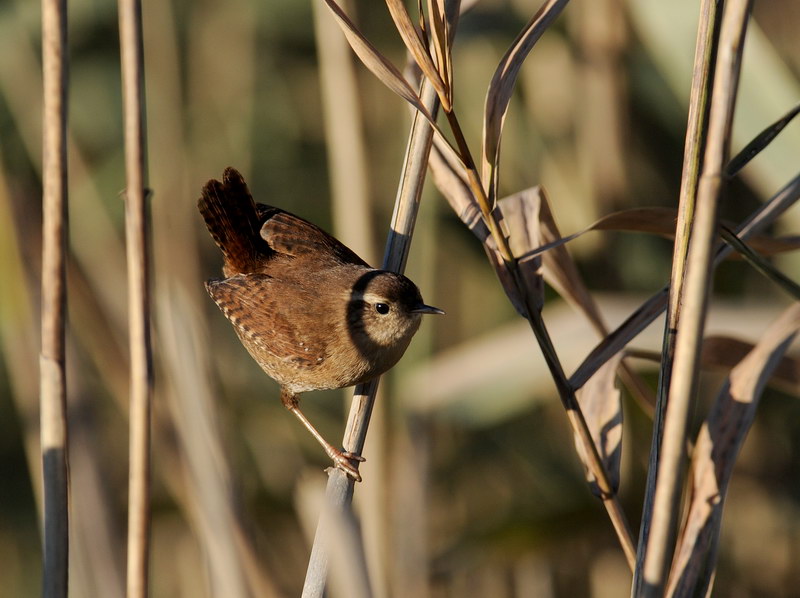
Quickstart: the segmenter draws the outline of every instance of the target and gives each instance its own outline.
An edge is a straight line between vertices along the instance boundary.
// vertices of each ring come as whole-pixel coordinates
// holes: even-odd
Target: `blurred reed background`
[[[376,264],[386,237],[410,119],[407,106],[357,64],[325,9],[293,0],[174,1],[144,4],[147,111],[153,243],[155,394],[153,430],[152,596],[295,596],[302,586],[315,518],[303,514],[328,463],[311,438],[281,406],[275,384],[253,363],[204,291],[202,281],[219,273],[220,259],[194,205],[202,184],[231,164],[242,171],[258,201],[278,205],[318,223]],[[430,184],[425,195],[407,273],[448,317],[425,322],[405,358],[384,380],[356,495],[376,596],[623,596],[629,593],[630,573],[604,512],[587,488],[566,420],[535,341],[506,298],[479,245]],[[572,3],[525,63],[504,130],[502,195],[540,183],[547,188],[561,232],[573,232],[618,209],[677,205],[697,13],[696,3],[606,0]],[[71,496],[71,596],[124,596],[128,376],[123,209],[124,174],[117,19],[115,3],[75,0],[69,4],[70,88],[70,228],[68,362]],[[40,590],[38,390],[41,158],[41,17],[37,3],[7,0],[0,4],[0,524],[0,598],[36,596]],[[800,382],[788,372],[783,389],[768,388],[733,477],[725,514],[715,592],[721,596],[800,596]],[[734,153],[800,99],[800,4],[792,0],[756,3],[748,38],[733,138]],[[609,324],[614,326],[669,280],[672,243],[646,234],[592,232],[568,245]],[[453,55],[458,110],[468,141],[478,147],[486,87],[505,49],[539,5],[528,0],[482,0],[461,22]],[[718,268],[708,331],[754,342],[789,301],[742,260]],[[800,127],[794,122],[730,184],[720,216],[737,223],[798,173]],[[621,496],[631,522],[639,521],[651,430],[651,417],[626,395]],[[568,374],[598,341],[589,325],[552,292],[543,313]],[[350,2],[360,28],[398,65],[405,51],[382,2]],[[341,392],[309,394],[303,407],[327,438],[340,437],[346,415]],[[704,410],[726,373],[709,367],[700,379]],[[661,320],[633,343],[637,349],[660,351]],[[800,213],[795,206],[775,226],[776,233],[798,233]],[[797,254],[774,258],[785,274],[800,276]],[[635,365],[655,389],[658,365],[641,359]]]

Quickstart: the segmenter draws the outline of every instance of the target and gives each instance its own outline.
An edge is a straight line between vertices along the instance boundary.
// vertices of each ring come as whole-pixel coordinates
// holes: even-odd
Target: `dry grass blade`
[[[657,235],[667,238],[674,238],[676,227],[677,211],[671,208],[649,207],[645,208],[634,208],[613,213],[603,217],[582,231],[566,238],[568,242],[588,231],[622,231],[648,233]],[[800,248],[800,237],[796,236],[776,237],[769,235],[752,235],[748,240],[749,247],[753,250],[766,255],[770,255],[792,251]],[[729,228],[733,234],[734,225],[723,221],[723,226]],[[724,231],[721,235],[726,238]]]
[[[44,135],[43,145],[42,318],[41,326],[42,342],[40,357],[40,437],[43,472],[43,597],[48,598],[66,598],[68,591],[69,531],[68,506],[68,462],[65,357],[66,297],[67,203],[67,13],[65,0],[42,0],[43,105]]]
[[[564,246],[559,242],[562,238],[549,204],[549,200],[543,188],[539,190],[541,204],[539,217],[543,242],[554,249],[543,254],[543,272],[546,281],[579,312],[583,313],[601,337],[608,336],[608,328],[595,301],[584,283],[575,263]],[[633,395],[646,410],[651,410],[655,400],[649,386],[622,360],[619,372],[621,379]],[[596,223],[592,228],[600,223]]]
[[[501,252],[498,247],[472,191],[470,183],[464,176],[463,169],[440,138],[436,136],[430,159],[431,172],[436,186],[445,197],[453,210],[467,227],[480,241],[490,263],[494,269],[509,300],[520,315],[526,317],[526,306],[517,288],[512,274],[509,270]],[[533,250],[520,254],[526,260],[534,260]]]
[[[128,261],[129,336],[131,360],[130,385],[130,447],[127,598],[143,598],[148,594],[150,498],[150,441],[151,433],[152,361],[150,338],[149,233],[146,202],[147,194],[145,159],[145,134],[143,84],[144,79],[141,5],[139,0],[120,0],[119,5],[119,16],[123,87],[126,183],[125,197],[126,217],[126,250]]]
[[[666,313],[659,382],[657,392],[647,478],[637,553],[637,560],[633,583],[632,596],[638,596],[643,590],[643,570],[649,538],[656,481],[663,431],[665,407],[675,346],[675,332],[680,311],[680,300],[689,240],[689,225],[695,211],[697,186],[702,164],[702,155],[708,123],[708,108],[722,5],[712,0],[702,0],[700,6],[689,101],[689,111],[684,146],[683,162],[671,275],[669,286],[658,294],[663,305],[653,317],[666,309]]]
[[[430,167],[435,185],[449,203],[453,211],[474,235],[483,243],[489,234],[489,230],[481,215],[480,209],[470,189],[469,183],[464,174],[461,163],[457,161],[453,153],[449,152],[443,141],[436,136],[430,158]]]
[[[598,344],[569,378],[570,387],[577,389],[581,388],[594,374],[601,367],[618,352],[622,350],[625,346],[660,315],[666,307],[668,292],[666,287],[651,297],[621,324]]]
[[[746,357],[754,348],[754,344],[749,342],[725,336],[707,336],[704,340],[701,361],[703,367],[707,369],[714,368],[731,369]],[[800,398],[800,357],[783,356],[775,367],[768,384],[785,392]]]
[[[433,36],[432,40],[440,77],[443,82],[446,91],[444,96],[440,95],[440,99],[443,109],[449,113],[452,109],[453,96],[452,79],[452,64],[451,45],[452,39],[448,20],[446,15],[445,0],[428,0],[428,11]],[[458,15],[457,6],[453,14]]]
[[[527,312],[524,300],[517,288],[513,277],[478,204],[472,191],[473,187],[465,177],[463,169],[439,137],[436,137],[430,159],[430,166],[434,181],[438,189],[445,197],[453,210],[467,227],[480,241],[490,263],[494,269],[509,300],[520,315],[526,317]],[[533,249],[520,254],[528,261],[534,260]],[[535,291],[532,297],[542,293]]]
[[[539,255],[554,256],[561,264],[570,259],[567,254],[562,254],[564,245],[589,232],[596,231],[648,233],[671,239],[675,237],[677,210],[670,208],[648,207],[624,210],[608,214],[587,227],[565,237],[560,236],[551,215],[547,221],[542,220],[543,232],[543,244],[531,250],[524,257],[529,258]],[[800,249],[800,236],[773,237],[768,235],[752,235],[747,242],[750,248],[766,255],[771,255]],[[546,201],[542,208],[542,217],[544,218],[551,214]],[[733,225],[726,222],[722,224],[732,229]],[[551,284],[559,284],[554,280]]]
[[[601,367],[576,395],[580,404],[594,440],[609,476],[609,480],[615,493],[619,488],[622,444],[622,432],[623,414],[620,393],[615,385],[616,373],[623,355],[620,353]],[[592,490],[597,496],[601,496],[597,481],[590,469],[585,468],[586,476]],[[577,437],[574,442],[584,464],[588,462],[581,443]]]
[[[707,310],[716,235],[718,202],[722,191],[723,170],[728,158],[731,131],[743,49],[744,36],[749,19],[750,0],[733,0],[726,4],[721,26],[719,44],[708,123],[708,133],[702,171],[697,190],[697,206],[691,224],[684,277],[685,281],[679,293],[673,288],[673,301],[680,301],[681,308],[677,322],[674,358],[665,357],[669,374],[666,408],[663,424],[663,439],[659,448],[657,474],[648,480],[656,485],[652,497],[652,510],[648,501],[643,525],[650,533],[640,546],[645,558],[635,586],[636,595],[657,596],[662,594],[674,545],[684,471],[687,425],[696,387],[702,336]],[[656,437],[661,429],[656,421]]]
[[[407,101],[419,111],[435,126],[435,120],[421,101],[418,95],[394,65],[385,58],[364,36],[353,23],[337,3],[332,0],[324,0],[326,4],[333,14],[353,50],[366,67],[385,85],[396,94]]]
[[[792,235],[780,237],[774,237],[763,235],[759,235],[751,238],[747,244],[752,250],[757,252],[763,256],[769,256],[794,251],[800,249],[800,236],[796,235]]]
[[[746,243],[739,238],[735,233],[724,225],[721,230],[723,238],[730,245],[760,273],[790,294],[797,300],[800,300],[800,286],[790,278],[784,274],[770,263],[764,259]]]
[[[490,231],[489,224],[474,198],[475,187],[462,176],[444,152],[434,151],[431,156],[431,165],[435,181],[461,219],[481,241],[489,259],[496,271],[506,294],[519,313],[528,319],[556,385],[577,439],[583,446],[582,456],[586,458],[584,462],[594,477],[601,492],[600,496],[614,526],[626,557],[632,568],[635,555],[631,534],[627,520],[615,494],[601,458],[571,386],[563,371],[536,303],[535,285],[530,292],[516,261],[512,270],[495,243],[496,236]],[[529,199],[539,199],[539,190],[529,190]],[[530,259],[532,252],[527,252],[522,261]],[[531,218],[530,206],[525,218]]]
[[[421,37],[419,32],[412,22],[403,0],[385,0],[396,27],[404,42],[408,51],[427,79],[432,83],[438,94],[440,99],[447,99],[451,97],[450,93],[428,52],[427,46]],[[445,104],[445,109],[449,109],[449,104]]]
[[[652,296],[629,317],[597,345],[570,377],[570,385],[574,388],[580,388],[601,365],[622,349],[646,327],[656,319],[667,308],[668,287],[664,287]],[[773,222],[800,199],[800,175],[790,181],[737,228],[737,235],[743,239],[750,238]],[[719,263],[731,253],[732,247],[724,244],[719,249],[715,257],[715,264]]]
[[[741,150],[728,164],[725,171],[727,176],[731,177],[735,175],[759,153],[768,146],[794,117],[800,114],[800,103],[780,119],[765,129]]]
[[[760,396],[768,380],[779,363],[783,354],[800,328],[800,303],[795,303],[770,327],[753,349],[731,372],[702,427],[693,453],[691,495],[688,516],[682,531],[668,590],[667,596],[686,596],[709,595],[712,577],[709,572],[714,570],[723,508],[728,485],[738,453],[755,417]]]
[[[544,304],[544,285],[542,275],[542,260],[540,256],[521,258],[541,245],[540,220],[540,209],[541,203],[538,188],[532,188],[502,199],[498,204],[509,239],[510,248],[517,261],[517,266],[520,277],[524,285],[524,293],[531,298],[537,310],[541,310]],[[513,284],[502,284],[508,292],[515,291]],[[516,292],[518,303],[521,299]]]
[[[517,37],[500,62],[491,81],[487,93],[483,128],[482,177],[484,183],[489,185],[487,195],[492,206],[496,198],[500,142],[505,118],[510,100],[520,68],[535,44],[544,32],[557,17],[566,5],[569,0],[547,0]]]

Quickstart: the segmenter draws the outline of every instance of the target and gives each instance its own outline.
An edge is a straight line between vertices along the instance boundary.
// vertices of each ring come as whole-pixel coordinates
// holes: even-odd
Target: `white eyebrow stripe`
[[[373,303],[388,302],[388,300],[383,296],[368,292],[363,295],[363,299],[369,303]]]
[[[354,291],[348,294],[348,299],[356,301],[361,300],[371,304],[376,303],[389,303],[390,301],[384,297],[380,295],[370,292]]]

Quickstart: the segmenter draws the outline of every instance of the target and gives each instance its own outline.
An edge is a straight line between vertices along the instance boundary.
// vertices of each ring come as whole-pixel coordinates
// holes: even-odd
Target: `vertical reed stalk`
[[[654,421],[649,464],[633,587],[638,589],[642,581],[641,575],[646,553],[653,510],[653,502],[663,430],[664,417],[675,347],[675,333],[680,312],[680,301],[690,235],[689,225],[693,220],[696,204],[696,191],[702,165],[702,155],[707,128],[708,104],[712,81],[712,73],[721,11],[714,0],[703,0],[700,8],[689,109],[675,240],[673,255],[670,289],[662,351],[660,378]]]
[[[126,182],[125,202],[126,206],[126,247],[128,270],[129,337],[131,359],[130,386],[130,450],[127,591],[128,598],[144,598],[147,594],[148,582],[150,463],[150,421],[152,386],[152,361],[150,339],[150,316],[148,240],[145,128],[142,24],[140,0],[119,0],[119,9],[124,121]]]
[[[717,231],[717,207],[722,188],[725,165],[729,156],[730,136],[737,92],[744,38],[751,4],[750,0],[732,0],[724,7],[711,101],[707,139],[701,176],[698,184],[696,208],[691,227],[682,292],[680,300],[682,307],[677,320],[674,361],[672,366],[664,426],[664,434],[654,495],[650,534],[647,544],[641,582],[634,589],[634,596],[662,596],[675,542],[681,496],[688,418],[696,386],[699,364],[699,356],[711,283],[711,277]]]
[[[66,598],[68,589],[69,531],[68,503],[69,499],[65,359],[67,209],[67,142],[66,133],[67,111],[67,17],[65,0],[42,0],[43,106],[43,211],[42,296],[40,374],[41,452],[43,467],[43,597],[48,598]]]

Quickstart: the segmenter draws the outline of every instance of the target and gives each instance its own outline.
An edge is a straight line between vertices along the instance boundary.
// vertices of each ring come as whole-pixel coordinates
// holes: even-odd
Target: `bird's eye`
[[[390,309],[389,305],[385,303],[376,303],[375,305],[375,309],[379,314],[384,315],[389,313]]]

